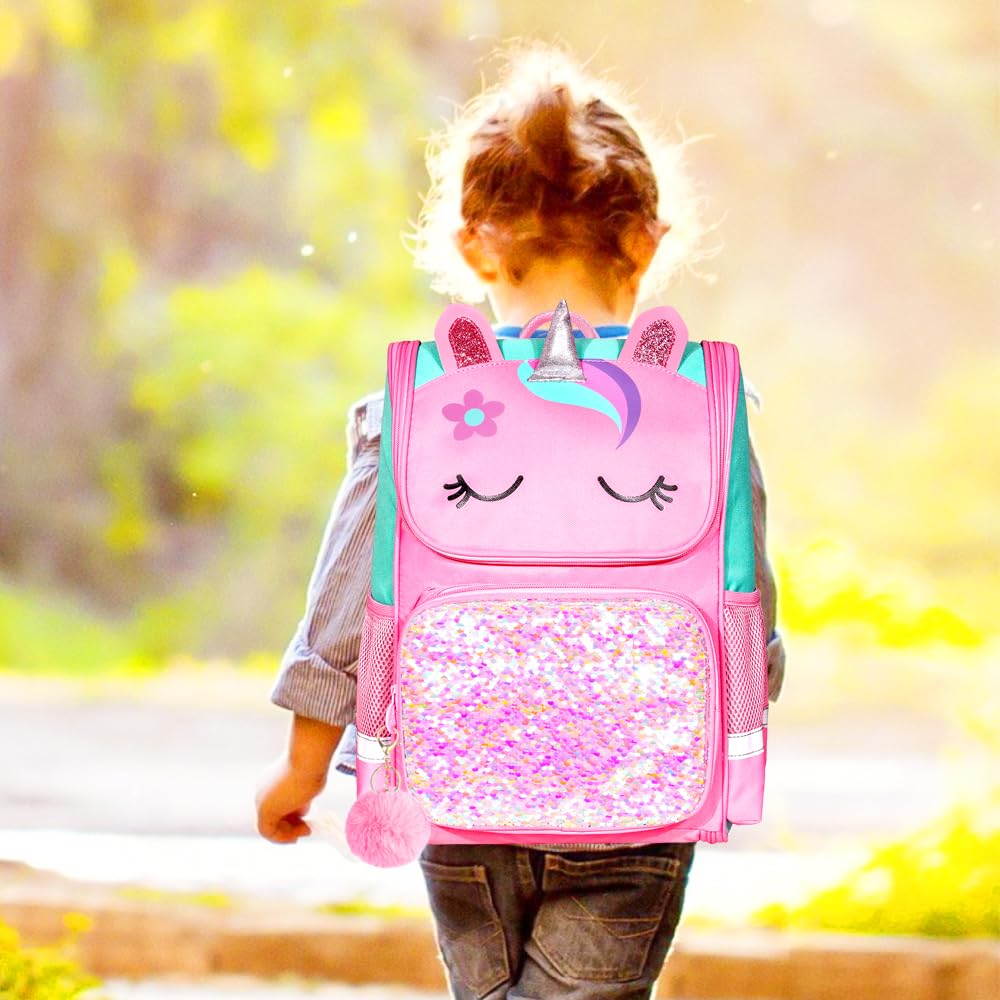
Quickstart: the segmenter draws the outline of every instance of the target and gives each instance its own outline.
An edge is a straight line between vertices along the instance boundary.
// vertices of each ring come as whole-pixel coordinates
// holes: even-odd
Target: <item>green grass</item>
[[[976,805],[963,805],[909,837],[886,844],[875,851],[870,859],[838,885],[821,891],[798,907],[771,904],[754,913],[752,922],[774,928],[842,931],[872,934],[922,935],[949,938],[1000,937],[1000,787]]]
[[[339,915],[358,916],[375,916],[392,919],[405,918],[429,918],[429,910],[425,907],[410,907],[397,904],[384,905],[371,903],[359,897],[354,899],[318,905],[314,908],[319,912]]]
[[[105,621],[67,600],[0,582],[0,667],[32,674],[68,674],[89,673],[98,670],[109,672],[132,672],[150,669],[153,663],[136,652],[130,630]]]
[[[99,979],[83,970],[73,959],[72,952],[76,937],[80,932],[89,928],[89,919],[82,914],[67,914],[63,921],[69,933],[58,944],[31,948],[23,946],[16,930],[0,920],[0,998],[15,1000],[75,1000],[86,996],[87,1000],[108,1000],[105,994],[93,993],[101,984]]]
[[[0,577],[0,670],[24,675],[69,678],[153,676],[179,659],[193,660],[180,654],[184,624],[191,612],[187,604],[166,599],[140,605],[131,618],[117,621],[106,618],[65,597],[14,585]],[[281,652],[258,651],[236,661],[241,669],[265,673],[275,671]]]
[[[124,886],[117,890],[118,894],[126,898],[141,901],[160,903],[181,903],[198,905],[219,909],[228,909],[234,906],[233,900],[225,893],[216,891],[186,892],[167,890],[141,886]]]

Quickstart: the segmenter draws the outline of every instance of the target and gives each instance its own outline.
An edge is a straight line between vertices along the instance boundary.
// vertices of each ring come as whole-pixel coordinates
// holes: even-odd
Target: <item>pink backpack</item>
[[[457,303],[443,310],[432,342],[400,341],[389,344],[371,583],[357,672],[357,795],[346,833],[355,853],[374,864],[400,864],[424,843],[725,842],[730,825],[760,821],[767,745],[766,636],[755,576],[746,408],[738,350],[731,342],[689,343],[685,325],[673,307],[655,307],[638,315],[625,338],[601,337],[561,300],[555,311],[536,316],[517,337],[497,338],[479,309]],[[394,826],[417,838],[394,855],[371,846]],[[531,335],[548,323],[544,341]]]

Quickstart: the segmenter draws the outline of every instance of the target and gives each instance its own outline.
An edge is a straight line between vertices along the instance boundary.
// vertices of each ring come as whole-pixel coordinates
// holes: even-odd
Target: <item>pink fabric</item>
[[[760,823],[762,816],[767,740],[767,727],[763,726],[763,752],[748,757],[728,761],[729,775],[729,790],[726,810],[728,819],[735,824],[743,825]]]
[[[457,303],[449,306],[443,311],[436,324],[435,335],[441,361],[446,371],[453,371],[484,355],[491,362],[502,362],[502,353],[489,324],[485,323],[481,312],[472,306]]]
[[[359,756],[356,765],[356,789],[358,797],[371,791],[379,791],[387,787],[391,787],[391,783],[394,779],[390,771],[388,780],[386,776],[386,771],[381,772],[372,777],[381,765],[364,759]]]
[[[676,371],[683,356],[688,339],[688,332],[685,324],[677,311],[670,306],[658,306],[642,312],[633,322],[618,359],[622,363],[660,364],[672,371]]]
[[[528,393],[518,378],[516,363],[470,367],[425,383],[415,392],[410,419],[399,428],[398,456],[406,477],[397,477],[398,507],[413,534],[428,546],[456,558],[484,560],[502,556],[515,561],[662,558],[687,550],[711,527],[718,498],[717,470],[713,469],[704,388],[683,377],[638,364],[630,372],[641,394],[642,408],[635,430],[624,447],[618,448],[619,431],[606,413],[551,402]],[[455,423],[441,411],[464,398],[469,389],[479,391],[484,403],[501,402],[505,408],[495,417],[496,433],[455,438]],[[523,476],[523,483],[504,501],[483,502],[471,499],[459,510],[443,487],[459,474],[480,494],[497,495]],[[622,495],[641,495],[663,475],[675,500],[658,511],[650,502],[622,503],[597,485],[598,474]],[[656,447],[665,427],[676,428],[678,450],[665,454]],[[674,381],[671,393],[661,391],[664,377]]]

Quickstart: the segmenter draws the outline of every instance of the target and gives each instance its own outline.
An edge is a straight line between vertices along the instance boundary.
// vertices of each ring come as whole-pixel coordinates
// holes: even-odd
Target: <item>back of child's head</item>
[[[517,40],[499,54],[504,61],[497,83],[466,103],[444,130],[428,137],[427,164],[431,182],[413,238],[415,264],[432,275],[431,288],[469,302],[482,301],[486,290],[482,279],[467,262],[463,249],[476,240],[499,258],[507,281],[517,285],[538,259],[572,259],[582,264],[595,284],[617,284],[642,274],[640,300],[664,288],[679,265],[693,260],[702,229],[698,215],[698,203],[681,157],[686,143],[666,144],[647,126],[622,90],[607,79],[589,76],[563,47]]]

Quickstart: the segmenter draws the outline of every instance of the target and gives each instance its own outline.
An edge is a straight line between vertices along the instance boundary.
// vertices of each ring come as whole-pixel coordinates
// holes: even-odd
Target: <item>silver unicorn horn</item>
[[[547,334],[537,366],[526,381],[586,381],[585,376],[576,349],[572,323],[566,300],[561,298],[551,317]]]

